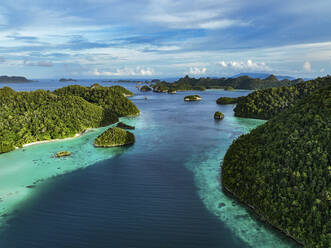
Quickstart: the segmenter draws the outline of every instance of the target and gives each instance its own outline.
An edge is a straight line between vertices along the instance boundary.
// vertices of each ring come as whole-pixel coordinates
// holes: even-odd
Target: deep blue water
[[[139,93],[133,84],[122,84],[137,94],[132,99],[142,111],[142,115],[130,122],[144,128],[135,130],[136,142],[132,147],[126,148],[118,155],[89,167],[47,180],[34,189],[36,193],[16,211],[0,235],[0,248],[53,248],[72,247],[76,248],[127,247],[185,247],[190,248],[235,247],[278,247],[270,245],[280,243],[282,247],[295,247],[295,245],[280,234],[269,229],[248,215],[241,215],[233,222],[223,221],[226,211],[221,213],[221,219],[208,204],[212,201],[207,199],[210,194],[221,194],[221,187],[219,183],[219,164],[227,148],[234,138],[257,125],[256,121],[237,118],[233,117],[233,105],[219,106],[214,101],[221,95],[233,96],[246,95],[250,91],[236,91],[232,92],[216,91],[199,92],[204,101],[187,103],[182,98],[189,93],[179,93],[175,95],[151,93]],[[252,234],[252,241],[235,231],[235,225],[244,225],[244,217],[259,227]],[[10,85],[18,90],[26,90],[41,88],[53,90],[59,82],[42,81],[28,85]],[[213,115],[216,110],[221,110],[227,118],[220,122],[214,121]],[[95,81],[78,82],[88,86]],[[215,189],[209,190],[209,184],[216,184]],[[270,240],[264,240],[267,234]],[[144,96],[148,96],[148,100],[144,100]],[[235,205],[235,201],[229,200]]]

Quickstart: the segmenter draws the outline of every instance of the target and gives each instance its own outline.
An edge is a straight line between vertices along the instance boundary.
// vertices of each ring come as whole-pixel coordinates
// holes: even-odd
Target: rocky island
[[[220,120],[224,119],[224,114],[222,112],[218,111],[216,113],[215,111],[214,118],[216,120]]]
[[[55,156],[58,158],[62,157],[66,157],[71,156],[71,153],[68,151],[59,151],[61,152],[57,152]]]
[[[202,100],[201,96],[197,95],[190,95],[185,97],[184,96],[184,101],[198,101]]]
[[[108,129],[96,138],[94,142],[94,146],[97,147],[105,147],[103,148],[109,147],[124,146],[134,144],[135,140],[134,134],[121,128],[115,127]]]

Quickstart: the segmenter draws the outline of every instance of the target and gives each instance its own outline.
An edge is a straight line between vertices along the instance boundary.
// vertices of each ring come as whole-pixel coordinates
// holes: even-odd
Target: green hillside
[[[267,222],[275,226],[288,235],[305,244],[305,247],[330,247],[331,242],[330,225],[331,183],[331,165],[330,161],[331,151],[331,84],[317,91],[310,96],[300,101],[294,106],[276,116],[263,125],[255,129],[251,133],[242,136],[235,140],[226,153],[222,167],[222,183],[224,188],[248,205]],[[326,78],[317,80],[330,80]]]
[[[292,86],[287,86],[254,91],[254,92],[245,97],[241,97],[236,100],[238,103],[234,110],[235,116],[240,117],[254,118],[261,119],[269,119],[275,116],[284,110],[290,108],[300,100],[306,97],[314,92],[314,91],[331,84],[331,77],[325,77],[319,78],[309,81],[300,83]],[[219,98],[218,101],[222,101]]]

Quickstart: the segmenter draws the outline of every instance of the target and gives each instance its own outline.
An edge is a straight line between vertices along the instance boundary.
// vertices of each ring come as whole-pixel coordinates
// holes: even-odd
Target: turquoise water
[[[104,129],[94,129],[78,138],[26,147],[0,156],[0,231],[0,247],[67,247],[70,243],[71,247],[298,247],[291,240],[255,219],[247,209],[222,193],[220,181],[220,164],[228,147],[235,138],[264,122],[259,120],[237,118],[233,116],[233,105],[221,106],[215,104],[215,100],[220,96],[236,96],[248,94],[248,91],[208,91],[199,93],[204,100],[200,102],[185,103],[182,98],[188,93],[179,93],[175,95],[136,92],[135,85],[122,84],[136,93],[132,99],[143,113],[139,117],[122,119],[127,123],[135,126],[136,145],[125,148],[97,149],[93,148],[93,141]],[[57,159],[53,155],[60,150],[67,150],[72,153],[72,157]],[[217,109],[225,113],[225,120],[218,122],[213,120],[213,114]],[[43,82],[34,87],[43,86],[47,85]]]

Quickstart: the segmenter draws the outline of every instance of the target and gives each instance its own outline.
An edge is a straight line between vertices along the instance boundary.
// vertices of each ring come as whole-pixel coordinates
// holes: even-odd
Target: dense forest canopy
[[[235,140],[226,153],[222,167],[222,183],[224,187],[242,201],[252,207],[264,219],[284,232],[311,248],[330,247],[331,242],[330,223],[331,188],[331,165],[330,161],[331,151],[331,84],[298,101],[296,105],[282,112],[263,125],[258,127],[249,134],[242,136]],[[323,78],[316,81],[330,80],[330,78]],[[308,89],[304,86],[303,91]]]
[[[134,134],[121,128],[117,127],[113,127],[108,129],[97,137],[94,142],[95,147],[108,147],[121,146],[133,144],[135,142],[135,138]]]
[[[0,88],[0,153],[8,152],[27,143],[38,141],[70,137],[82,132],[88,128],[92,128],[109,125],[118,121],[118,117],[138,114],[139,110],[130,100],[123,96],[124,92],[129,93],[123,87],[104,87],[96,89],[92,89],[91,87],[69,86],[56,91],[55,94],[48,91],[40,90],[29,92],[16,92],[8,87]]]
[[[285,79],[280,81],[273,75],[271,75],[265,79],[253,78],[246,76],[242,76],[235,78],[201,78],[197,79],[186,76],[172,83],[168,83],[164,81],[156,82],[158,83],[153,84],[154,91],[161,92],[166,92],[169,90],[185,91],[190,90],[195,90],[218,89],[243,89],[252,90],[269,88],[273,87],[294,85],[298,83],[303,81],[302,79],[292,80]]]
[[[79,96],[89,102],[97,105],[103,107],[107,111],[111,113],[115,113],[118,117],[127,116],[134,116],[139,114],[139,109],[128,99],[123,96],[130,96],[134,94],[121,86],[103,87],[99,85],[97,86],[85,87],[77,85],[72,85],[65,87],[61,88],[54,91],[54,94],[59,95],[72,95]]]
[[[230,98],[232,97],[221,97],[217,99],[216,102],[216,103],[221,105],[234,104],[238,103],[238,101],[242,98],[244,97]]]
[[[319,78],[310,81],[304,82],[291,86],[286,86],[255,91],[245,97],[241,97],[237,99],[238,103],[234,110],[235,116],[240,117],[254,118],[261,119],[269,119],[273,117],[282,111],[291,107],[295,104],[300,100],[306,97],[311,94],[315,91],[330,84],[331,84],[331,76],[326,76],[328,77]]]

